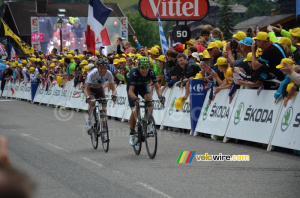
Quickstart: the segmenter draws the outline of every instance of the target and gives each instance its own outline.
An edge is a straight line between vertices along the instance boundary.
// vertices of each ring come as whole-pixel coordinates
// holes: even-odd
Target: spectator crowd
[[[239,31],[226,42],[220,29],[205,25],[198,37],[191,39],[185,43],[173,43],[164,56],[159,45],[149,47],[143,46],[139,42],[137,37],[133,36],[137,48],[133,47],[130,42],[125,42],[120,38],[116,41],[117,45],[116,51],[112,51],[106,55],[109,62],[107,69],[112,72],[116,85],[126,84],[126,75],[132,68],[137,67],[138,57],[145,56],[150,58],[151,66],[157,77],[159,83],[163,90],[175,86],[182,88],[189,87],[189,79],[204,79],[206,89],[211,89],[210,101],[212,101],[222,89],[229,89],[229,102],[231,102],[237,89],[244,88],[257,89],[258,96],[262,89],[277,90],[273,97],[276,104],[282,97],[286,103],[295,95],[300,83],[300,50],[300,28],[295,28],[287,31],[280,25],[267,27],[268,32],[256,32],[252,29],[247,32]],[[1,88],[2,92],[7,82],[18,83],[40,82],[46,89],[56,83],[63,87],[67,81],[74,80],[74,87],[83,88],[86,76],[89,71],[88,64],[95,64],[98,58],[105,56],[102,52],[102,47],[94,54],[86,49],[81,55],[79,50],[71,50],[67,47],[63,47],[63,52],[58,52],[57,48],[53,48],[49,54],[45,54],[41,51],[37,51],[33,54],[16,60],[1,60],[0,68]],[[189,95],[189,88],[187,88],[181,100],[186,100]]]

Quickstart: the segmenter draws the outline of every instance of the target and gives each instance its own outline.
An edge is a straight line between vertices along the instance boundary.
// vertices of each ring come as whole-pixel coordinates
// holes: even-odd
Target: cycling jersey
[[[149,71],[146,77],[143,77],[140,73],[138,69],[139,68],[134,68],[129,72],[127,74],[127,79],[126,79],[128,83],[127,84],[128,87],[126,88],[129,88],[129,86],[139,86],[143,85],[148,84],[151,79],[153,83],[157,83],[156,75],[152,69],[149,69]]]
[[[104,76],[100,76],[99,72],[97,68],[94,68],[87,76],[86,80],[86,84],[90,84],[90,87],[95,89],[100,88],[101,88],[103,83],[107,82],[109,83],[113,83],[113,76],[111,72],[107,70],[106,74]]]

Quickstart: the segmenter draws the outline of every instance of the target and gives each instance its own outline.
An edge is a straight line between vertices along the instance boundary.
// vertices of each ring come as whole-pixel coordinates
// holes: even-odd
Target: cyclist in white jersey
[[[88,116],[86,123],[86,124],[89,136],[90,135],[91,125],[91,116],[95,105],[95,101],[90,101],[94,99],[105,98],[105,95],[103,85],[104,83],[108,82],[108,86],[112,91],[112,99],[116,101],[116,96],[117,92],[114,81],[112,73],[108,70],[108,61],[104,56],[103,58],[99,58],[97,62],[96,60],[96,64],[93,68],[93,65],[89,64],[88,68],[92,67],[91,68],[91,70],[88,74],[86,78],[84,93],[86,97],[86,102],[89,103]],[[106,115],[106,111],[107,103],[101,105]]]

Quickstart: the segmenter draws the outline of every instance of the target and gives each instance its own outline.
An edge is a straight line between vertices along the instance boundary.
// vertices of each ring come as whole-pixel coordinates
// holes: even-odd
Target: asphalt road
[[[10,157],[14,165],[29,175],[37,185],[36,197],[48,198],[59,197],[67,198],[88,197],[200,197],[299,197],[300,191],[300,157],[286,153],[276,152],[267,152],[264,148],[251,145],[244,145],[233,142],[226,143],[211,140],[206,137],[195,137],[179,132],[159,131],[159,141],[157,157],[153,160],[149,159],[144,146],[140,156],[136,156],[128,141],[129,127],[128,123],[113,120],[109,120],[110,135],[111,139],[109,152],[105,154],[100,146],[97,151],[92,148],[90,137],[86,134],[84,113],[80,113],[68,110],[59,111],[49,107],[33,104],[23,101],[0,99],[0,134],[8,138],[9,142]],[[191,164],[175,163],[181,151],[196,151],[196,155],[207,153],[216,155],[220,153],[230,155],[245,154],[250,155],[250,162],[199,162],[194,159]]]

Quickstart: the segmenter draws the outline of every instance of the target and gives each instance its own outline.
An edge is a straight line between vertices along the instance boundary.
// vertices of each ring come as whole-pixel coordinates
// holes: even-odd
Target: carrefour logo
[[[196,92],[200,92],[203,91],[203,87],[204,88],[202,84],[198,84],[193,86],[193,90]]]
[[[287,109],[282,119],[281,124],[281,128],[282,132],[283,132],[288,129],[289,126],[292,120],[293,112],[293,108],[291,107]]]
[[[234,124],[238,124],[241,119],[241,118],[243,114],[244,105],[245,104],[241,103],[239,104],[234,116]]]

